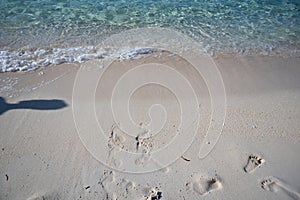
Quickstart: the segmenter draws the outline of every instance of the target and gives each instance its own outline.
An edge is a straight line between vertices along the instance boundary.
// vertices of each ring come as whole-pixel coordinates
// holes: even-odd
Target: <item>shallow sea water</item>
[[[23,0],[1,0],[0,5],[0,71],[28,70],[37,67],[56,63],[51,61],[51,52],[58,49],[64,54],[68,51],[77,56],[72,59],[65,59],[65,62],[78,62],[78,56],[89,53],[102,41],[113,34],[134,28],[155,27],[171,28],[187,35],[200,44],[209,53],[217,52],[239,54],[251,54],[299,56],[300,38],[300,2],[296,0],[248,0],[244,1],[232,0],[225,1],[221,0],[163,0],[159,1],[151,0],[117,0],[113,1],[103,0],[98,1],[94,0],[39,0],[35,1]],[[48,62],[44,61],[37,65],[36,56],[28,55],[24,62],[24,51],[30,54],[47,51],[49,56]]]

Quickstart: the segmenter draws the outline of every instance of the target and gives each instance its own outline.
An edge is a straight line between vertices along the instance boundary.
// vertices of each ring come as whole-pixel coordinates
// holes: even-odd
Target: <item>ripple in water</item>
[[[150,0],[119,0],[113,1],[103,0],[99,1],[93,0],[75,0],[64,2],[57,0],[29,1],[19,1],[1,0],[0,5],[0,48],[1,52],[0,57],[1,68],[12,68],[19,64],[19,70],[50,64],[54,64],[62,62],[80,62],[86,59],[80,60],[79,55],[99,56],[90,53],[99,43],[112,34],[133,28],[148,27],[161,27],[172,28],[188,35],[197,41],[209,52],[231,53],[246,54],[282,55],[299,56],[300,36],[300,3],[296,0],[249,0],[242,2],[236,0],[222,1],[224,0],[200,1],[183,0],[179,1],[167,0],[158,1]],[[35,60],[31,62],[23,59],[32,56],[27,54],[40,52],[41,51],[48,55],[47,60]],[[7,60],[15,56],[25,51],[24,55],[20,55],[14,62]],[[61,49],[61,57],[54,53],[56,49]],[[77,56],[70,56],[67,52],[71,52]],[[49,56],[55,54],[56,58]]]

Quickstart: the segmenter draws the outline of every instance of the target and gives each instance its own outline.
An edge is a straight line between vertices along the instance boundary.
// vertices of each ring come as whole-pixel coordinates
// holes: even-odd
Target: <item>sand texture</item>
[[[223,79],[226,95],[226,115],[222,134],[205,137],[208,129],[218,120],[218,115],[212,119],[210,91],[207,87],[205,78],[201,77],[185,60],[178,56],[162,52],[159,56],[152,54],[146,55],[141,59],[117,61],[104,68],[97,67],[97,62],[90,61],[81,66],[77,64],[68,64],[49,67],[26,73],[0,73],[0,80],[0,199],[123,199],[137,200],[170,199],[226,199],[243,200],[262,199],[300,199],[300,163],[299,159],[300,145],[300,58],[292,58],[251,56],[227,56],[215,55],[213,59]],[[135,76],[127,77],[132,84],[140,83],[152,76],[158,79],[165,73],[170,74],[163,80],[174,90],[178,90],[179,96],[161,85],[149,84],[135,90],[129,102],[123,102],[125,91],[130,85],[121,85],[113,92],[115,83],[136,65],[144,65],[144,70],[149,70],[154,62],[170,66],[178,72],[165,72],[161,65],[155,64],[155,70],[139,75],[137,70]],[[131,117],[139,128],[129,127],[131,133],[126,135],[115,119],[123,120],[126,113],[127,104],[130,110]],[[199,152],[203,141],[214,146],[207,156],[200,159]],[[179,89],[185,85],[175,78],[187,79],[194,89],[194,93]],[[111,96],[115,95],[113,104],[117,115],[111,113]],[[204,65],[211,61],[204,57],[196,61]],[[180,115],[180,105],[190,112]],[[193,103],[193,94],[199,99],[197,107]],[[199,113],[200,119],[198,124],[193,120]],[[188,121],[184,126],[180,128],[180,120]],[[171,145],[173,138],[180,145]],[[216,92],[213,98],[219,98],[220,93]],[[192,134],[197,125],[196,136]],[[96,127],[101,126],[103,134]],[[164,121],[164,126],[156,130]],[[158,151],[165,146],[163,153]]]

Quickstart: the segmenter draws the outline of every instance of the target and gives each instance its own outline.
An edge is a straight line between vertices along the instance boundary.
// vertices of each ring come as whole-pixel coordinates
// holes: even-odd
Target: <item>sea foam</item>
[[[122,60],[131,59],[138,59],[143,54],[147,54],[153,52],[152,48],[141,48],[127,49],[109,50],[105,50],[92,46],[86,46],[84,47],[58,48],[47,49],[37,48],[39,49],[17,50],[13,51],[5,50],[0,51],[0,72],[30,71],[36,70],[37,68],[49,66],[50,64],[57,65],[65,63],[81,63],[85,62],[89,60],[110,58],[111,59],[117,58]]]

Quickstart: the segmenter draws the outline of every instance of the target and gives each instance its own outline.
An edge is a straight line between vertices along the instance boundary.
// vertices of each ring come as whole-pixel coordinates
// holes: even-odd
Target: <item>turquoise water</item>
[[[3,60],[7,59],[8,55],[21,49],[36,49],[41,48],[45,49],[54,47],[65,48],[83,46],[94,46],[110,35],[121,31],[139,27],[163,27],[172,28],[188,35],[204,46],[208,52],[236,53],[247,54],[279,54],[299,56],[300,38],[300,1],[296,0],[248,0],[244,1],[232,0],[180,0],[176,1],[168,0],[157,1],[151,0],[116,0],[112,1],[104,0],[71,0],[67,1],[61,0],[39,0],[35,1],[23,0],[1,0],[0,5],[0,50],[6,50],[0,54],[2,68],[6,64]]]

